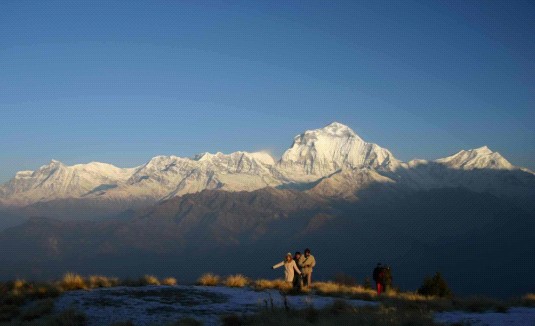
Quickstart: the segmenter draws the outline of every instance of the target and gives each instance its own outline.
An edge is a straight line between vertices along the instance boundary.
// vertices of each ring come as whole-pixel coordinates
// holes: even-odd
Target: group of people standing
[[[309,248],[306,248],[303,255],[297,251],[293,257],[291,253],[288,252],[284,260],[271,267],[274,269],[284,266],[284,279],[288,284],[292,284],[294,288],[311,287],[312,279],[312,271],[316,264],[316,261]],[[391,271],[389,266],[378,263],[373,272],[373,279],[375,282],[378,295],[386,291],[391,287],[392,281]]]
[[[285,282],[292,284],[296,288],[307,287],[311,285],[312,279],[312,271],[316,264],[315,258],[311,253],[310,249],[306,248],[303,256],[300,252],[296,252],[294,256],[290,253],[288,253],[283,261],[273,266],[272,269],[275,269],[284,266]]]

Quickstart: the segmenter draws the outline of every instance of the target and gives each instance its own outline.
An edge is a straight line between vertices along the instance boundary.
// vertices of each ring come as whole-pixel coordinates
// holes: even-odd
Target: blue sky
[[[186,156],[205,151],[268,150],[278,156],[289,146],[295,134],[337,121],[347,124],[366,140],[388,148],[401,160],[417,158],[435,159],[465,149],[486,145],[502,154],[514,164],[535,168],[535,1],[371,1],[245,1],[241,2],[193,1],[95,1],[91,2],[29,1],[1,1],[0,6],[0,181],[7,181],[17,170],[34,169],[54,159],[70,164],[94,161],[103,161],[126,167],[139,165],[160,154]]]

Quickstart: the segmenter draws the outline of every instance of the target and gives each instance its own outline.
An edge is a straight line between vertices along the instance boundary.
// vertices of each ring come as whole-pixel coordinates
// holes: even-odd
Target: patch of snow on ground
[[[70,308],[84,312],[88,318],[88,325],[107,325],[117,322],[131,321],[136,325],[162,324],[175,322],[183,318],[193,318],[201,321],[206,325],[215,325],[220,323],[221,316],[232,314],[238,315],[255,313],[264,308],[279,307],[284,307],[284,297],[276,290],[255,291],[250,288],[239,288],[192,286],[147,286],[145,287],[119,287],[67,292],[57,300],[55,308],[59,311]],[[332,303],[336,298],[324,297],[312,295],[301,295],[297,296],[287,296],[287,302],[292,309],[301,309],[311,305],[317,308],[322,308]],[[377,305],[377,303],[358,300],[346,300],[351,304],[356,306],[369,305]]]
[[[436,313],[434,317],[435,321],[439,323],[449,324],[462,323],[466,323],[470,325],[484,326],[500,326],[504,325],[519,326],[531,326],[535,325],[535,308],[517,307],[509,309],[507,313],[488,312],[482,313],[470,313],[461,311]]]

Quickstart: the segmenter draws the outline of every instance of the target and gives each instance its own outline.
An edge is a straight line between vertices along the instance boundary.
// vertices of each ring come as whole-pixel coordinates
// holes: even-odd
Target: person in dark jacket
[[[293,287],[296,289],[301,289],[303,285],[302,276],[302,275],[295,274],[294,276]],[[294,256],[294,261],[296,262],[299,269],[301,272],[301,267],[299,266],[299,262],[301,258],[302,257],[301,252],[297,251]]]
[[[377,294],[379,295],[384,291],[385,283],[385,269],[380,262],[379,262],[373,271],[373,280],[374,280],[376,284]]]

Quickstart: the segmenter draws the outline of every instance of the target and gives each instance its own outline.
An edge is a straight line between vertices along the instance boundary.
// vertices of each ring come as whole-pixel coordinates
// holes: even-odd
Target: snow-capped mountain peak
[[[337,137],[354,137],[360,139],[360,137],[350,128],[346,125],[336,122],[334,122],[324,127],[319,129],[306,131],[305,134],[309,133],[312,134],[324,134]]]
[[[489,169],[512,170],[516,168],[500,154],[498,152],[494,152],[486,146],[484,146],[479,148],[467,150],[463,150],[451,156],[434,161],[443,164],[451,168],[468,170],[477,169]]]
[[[284,169],[290,172],[292,176],[299,176],[303,179],[308,179],[319,176],[327,176],[343,168],[358,168],[363,167],[380,168],[384,168],[388,169],[399,163],[388,150],[382,148],[375,144],[364,142],[352,129],[345,125],[334,122],[322,128],[307,131],[295,137],[291,148],[284,153],[278,165]]]

